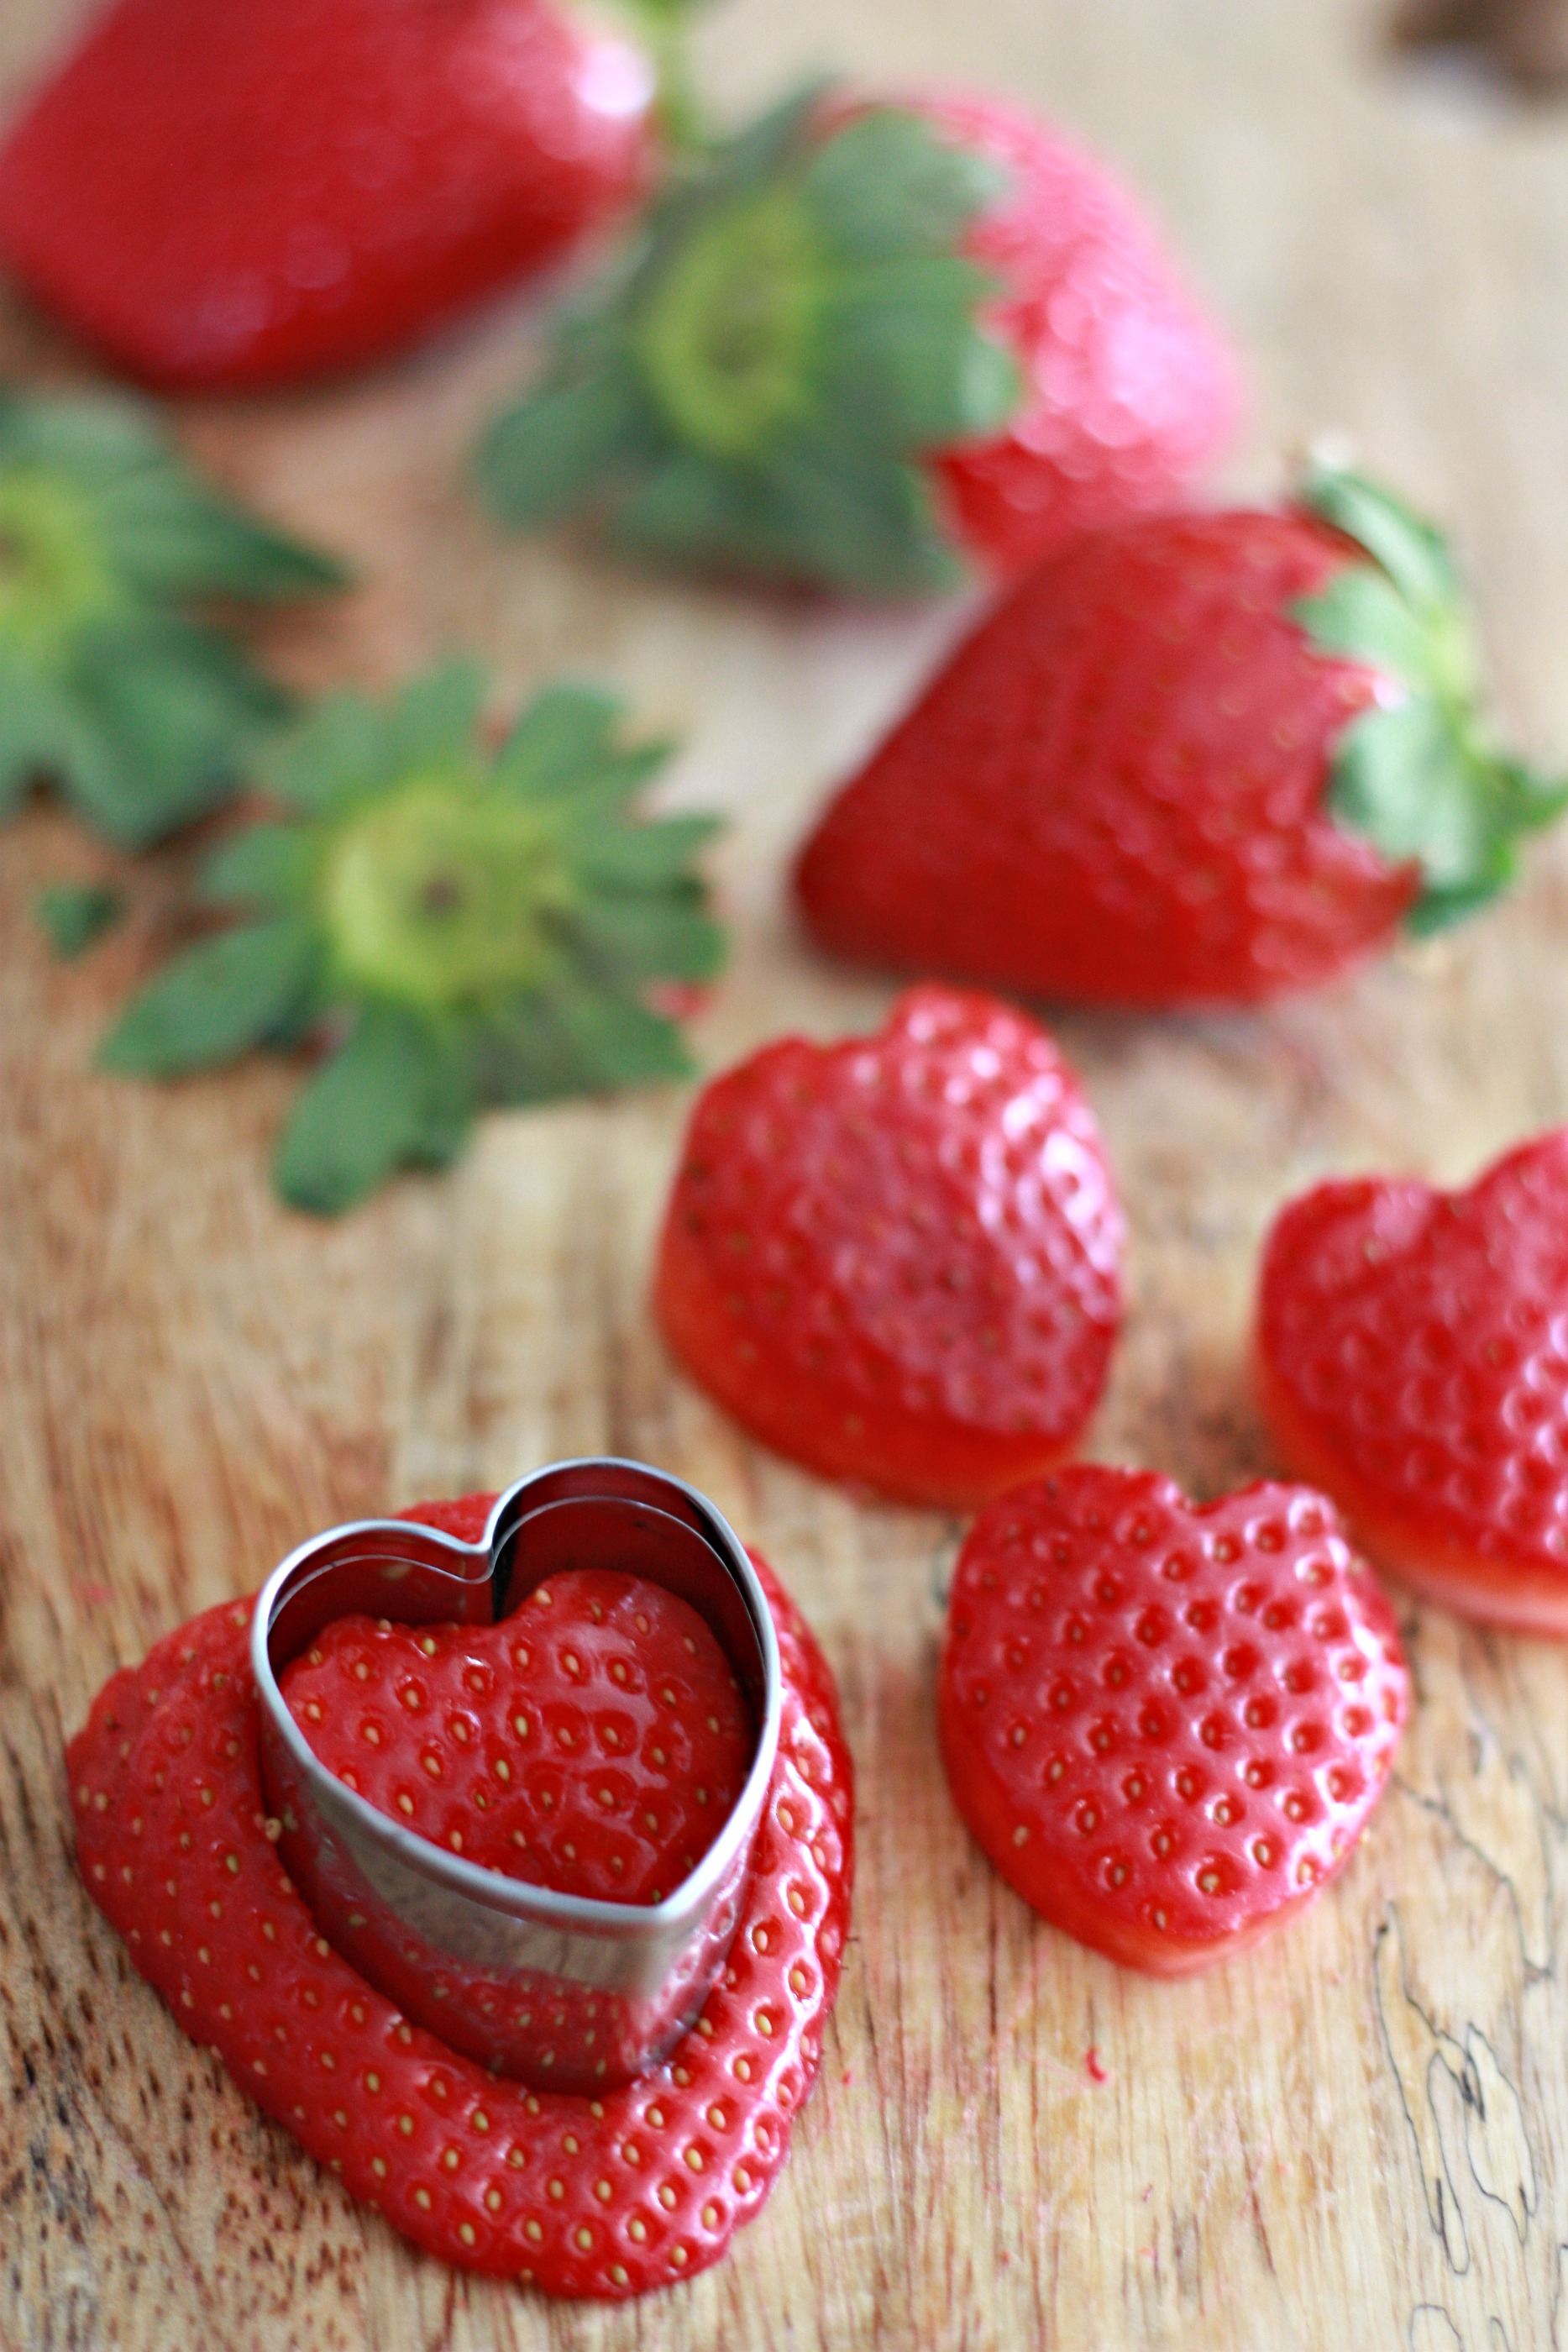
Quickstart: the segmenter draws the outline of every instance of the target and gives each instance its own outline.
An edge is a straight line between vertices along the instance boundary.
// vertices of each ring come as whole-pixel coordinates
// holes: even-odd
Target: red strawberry
[[[1371,1556],[1426,1596],[1480,1621],[1568,1638],[1568,1127],[1549,1132],[1503,1158],[1466,1192],[1447,1194],[1417,1182],[1365,1179],[1323,1183],[1287,1206],[1276,1220],[1264,1250],[1256,1357],[1261,1401],[1280,1450],[1292,1466],[1333,1495]]]
[[[1383,1787],[1409,1702],[1409,1681],[1391,1611],[1343,1538],[1331,1505],[1308,1488],[1263,1484],[1200,1507],[1155,1474],[1080,1465],[998,1499],[972,1528],[956,1568],[939,1678],[939,1726],[947,1776],[959,1810],[997,1869],[1043,1917],[1113,1958],[1165,1977],[1193,1973],[1245,1948],[1304,1907],[1346,1861]]]
[[[287,383],[357,365],[400,349],[461,309],[560,252],[581,230],[630,195],[640,169],[648,75],[630,49],[581,33],[538,0],[118,0],[33,101],[0,151],[0,255],[39,299],[132,373],[160,386],[237,388]]]
[[[111,1677],[68,1752],[79,1866],[89,1889],[187,2033],[215,2049],[259,2105],[404,2234],[447,2260],[565,2295],[621,2299],[706,2268],[765,2202],[820,2059],[821,2029],[836,1990],[848,1911],[852,1780],[831,1677],[807,1629],[759,1561],[780,1639],[785,1696],[779,1759],[758,1837],[747,1904],[725,1971],[695,2027],[660,2070],[601,2099],[529,2092],[460,2056],[404,2020],[325,1942],[277,1862],[258,1774],[255,1696],[246,1654],[250,1603],[214,1610],[158,1644],[142,1665]],[[472,1539],[482,1530],[491,1496],[412,1513]]]
[[[943,971],[1045,997],[1145,1004],[1252,1001],[1326,979],[1391,940],[1402,922],[1427,930],[1464,916],[1510,879],[1515,834],[1557,814],[1564,795],[1481,745],[1469,646],[1453,573],[1437,537],[1378,490],[1351,476],[1319,471],[1287,511],[1171,515],[1089,537],[1034,574],[977,629],[822,819],[800,859],[798,891],[810,929],[831,951],[894,968]]]
[[[678,1597],[628,1572],[582,1570],[552,1576],[513,1614],[494,1628],[413,1627],[353,1616],[334,1622],[284,1673],[280,1688],[305,1736],[327,1767],[383,1812],[480,1865],[583,1897],[656,1904],[695,1868],[736,1802],[749,1766],[753,1729],[729,1665],[705,1620]]]
[[[1066,547],[1078,534],[1172,502],[1219,455],[1233,435],[1241,405],[1238,372],[1227,345],[1189,296],[1153,227],[1117,179],[1072,142],[1025,110],[990,100],[923,99],[916,107],[949,142],[1002,167],[1005,193],[971,227],[967,250],[995,272],[1001,288],[985,317],[1018,362],[1024,392],[1003,432],[949,452],[936,460],[943,500],[959,541],[997,572],[1017,571]]]
[[[929,986],[906,992],[877,1035],[825,1046],[786,1037],[713,1082],[695,1105],[667,1213],[656,1276],[656,1307],[666,1338],[689,1371],[758,1437],[824,1475],[858,1480],[906,1501],[967,1507],[1064,1456],[1096,1405],[1119,1319],[1123,1223],[1097,1124],[1051,1039],[1028,1016],[989,999]]]
[[[643,225],[637,247],[563,313],[545,372],[486,436],[479,464],[488,500],[507,520],[534,527],[579,512],[608,523],[619,542],[664,562],[879,596],[930,594],[962,581],[969,556],[988,569],[1013,569],[1064,544],[1081,529],[1170,501],[1228,439],[1239,404],[1231,359],[1181,287],[1140,209],[1100,167],[1032,116],[997,102],[943,99],[880,102],[806,94],[687,162]]]

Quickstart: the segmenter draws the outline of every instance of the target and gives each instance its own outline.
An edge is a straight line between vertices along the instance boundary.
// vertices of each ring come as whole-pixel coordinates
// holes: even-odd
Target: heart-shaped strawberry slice
[[[1333,1495],[1371,1555],[1421,1592],[1463,1613],[1519,1629],[1568,1637],[1568,1128],[1543,1134],[1500,1160],[1468,1191],[1447,1194],[1417,1182],[1362,1180],[1324,1183],[1285,1207],[1267,1242],[1260,1284],[1257,1357],[1260,1398],[1277,1444],[1290,1465]]]
[[[831,1677],[808,1630],[763,1562],[754,1559],[779,1639],[783,1700],[779,1745],[738,1930],[697,2023],[660,2067],[601,2098],[529,2090],[457,2053],[402,2016],[324,1937],[283,1867],[260,1777],[256,1695],[249,1666],[250,1602],[222,1606],[163,1638],[141,1664],[112,1675],[67,1752],[79,1865],[87,1887],[184,2032],[222,2056],[236,2082],[361,2200],[437,2256],[559,2295],[622,2299],[692,2276],[721,2256],[734,2231],[765,2204],[818,2065],[842,1955],[852,1871],[852,1779]],[[482,1536],[495,1496],[483,1494],[408,1514],[473,1543]],[[152,2028],[124,1992],[126,2030]]]
[[[723,1826],[744,1784],[754,1744],[754,1730],[727,1659],[705,1620],[681,1598],[633,1574],[613,1570],[569,1570],[550,1577],[510,1616],[494,1627],[412,1626],[352,1615],[331,1623],[283,1673],[279,1687],[300,1729],[323,1763],[369,1802],[433,1843],[507,1874],[583,1897],[656,1905],[694,1870]]]
[[[1384,1784],[1408,1704],[1409,1680],[1390,1609],[1345,1542],[1332,1505],[1310,1489],[1265,1484],[1199,1507],[1158,1475],[1080,1465],[998,1499],[974,1525],[956,1568],[940,1673],[940,1729],[949,1782],[964,1817],[999,1873],[1046,1918],[1111,1958],[1165,1977],[1190,1974],[1246,1948],[1306,1905],[1346,1860]]]
[[[797,1037],[779,1040],[707,1087],[694,1112],[664,1227],[655,1305],[667,1339],[691,1373],[763,1442],[827,1476],[852,1478],[907,1502],[973,1506],[1070,1453],[1098,1401],[1119,1319],[1122,1218],[1099,1129],[1076,1082],[1047,1033],[1025,1013],[987,996],[928,985],[904,993],[880,1034],[823,1047]]]

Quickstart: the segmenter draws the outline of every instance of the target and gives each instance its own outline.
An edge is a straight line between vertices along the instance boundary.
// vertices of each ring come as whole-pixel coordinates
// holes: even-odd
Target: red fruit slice
[[[1260,1400],[1282,1456],[1335,1497],[1372,1557],[1421,1593],[1461,1613],[1520,1630],[1568,1638],[1568,1128],[1538,1137],[1500,1160],[1468,1191],[1446,1194],[1416,1182],[1367,1179],[1323,1184],[1286,1206],[1264,1248],[1256,1353]]]
[[[740,1793],[751,1759],[753,1728],[728,1663],[705,1620],[674,1593],[622,1570],[576,1570],[552,1576],[514,1613],[496,1627],[408,1626],[353,1616],[333,1622],[281,1676],[281,1691],[305,1737],[329,1769],[393,1820],[481,1865],[582,1897],[653,1905],[674,1891],[706,1854]]]
[[[1391,1611],[1346,1544],[1332,1506],[1309,1489],[1264,1484],[1201,1507],[1154,1474],[1079,1465],[997,1500],[971,1528],[955,1573],[938,1685],[943,1756],[958,1809],[1001,1875],[1045,1918],[1111,1958],[1162,1977],[1194,1973],[1246,1948],[1305,1906],[1346,1861],[1385,1782],[1409,1701],[1409,1681]]]
[[[761,1561],[785,1669],[780,1757],[756,1846],[753,1884],[727,1968],[695,2027],[660,2070],[601,2100],[529,2092],[455,2054],[402,2018],[325,1942],[277,1862],[258,1773],[255,1696],[246,1657],[250,1601],[207,1612],[108,1683],[67,1752],[80,1868],[88,1888],[188,2034],[216,2050],[257,2103],[403,2233],[446,2260],[571,2296],[621,2299],[706,2268],[765,2202],[820,2059],[821,2029],[838,1984],[852,1877],[852,1774],[830,1675],[809,1631]],[[412,1513],[473,1540],[482,1529],[491,1496]]]
[[[926,986],[903,995],[880,1034],[825,1047],[786,1037],[710,1084],[695,1108],[663,1231],[654,1301],[666,1339],[692,1375],[764,1442],[825,1475],[860,1480],[904,1501],[969,1506],[1061,1458],[1075,1444],[1097,1402],[1119,1319],[1122,1220],[1102,1139],[1077,1082],[1045,1030],[1021,1012],[984,996]]]
[[[356,365],[400,348],[480,297],[556,255],[591,222],[630,196],[639,173],[649,77],[632,50],[585,34],[538,0],[129,0],[101,13],[0,148],[0,253],[38,298],[136,375],[161,385],[234,388],[278,383]]]

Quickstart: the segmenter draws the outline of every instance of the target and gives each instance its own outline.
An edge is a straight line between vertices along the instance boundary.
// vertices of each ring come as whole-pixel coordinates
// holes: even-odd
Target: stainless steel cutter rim
[[[696,1925],[758,1827],[777,1758],[782,1706],[782,1674],[773,1618],[754,1567],[730,1525],[706,1496],[673,1475],[625,1457],[591,1456],[555,1462],[526,1475],[498,1495],[481,1538],[473,1544],[424,1523],[396,1519],[353,1520],[319,1532],[294,1549],[270,1575],[257,1601],[251,1629],[251,1662],[261,1706],[319,1806],[323,1797],[397,1864],[490,1910],[548,1927],[619,1941],[677,1939],[682,1929]],[[394,1822],[328,1770],[311,1748],[283,1699],[267,1648],[273,1617],[296,1571],[327,1544],[360,1534],[406,1539],[411,1524],[458,1563],[492,1562],[497,1530],[527,1487],[564,1472],[609,1468],[657,1477],[692,1504],[720,1540],[712,1547],[740,1591],[758,1643],[763,1697],[754,1760],[723,1829],[697,1866],[664,1901],[650,1906],[573,1896],[508,1876],[451,1853]]]

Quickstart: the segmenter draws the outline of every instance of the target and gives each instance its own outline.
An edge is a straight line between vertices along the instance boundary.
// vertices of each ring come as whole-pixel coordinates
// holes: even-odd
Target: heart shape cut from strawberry
[[[1346,1543],[1332,1505],[1309,1488],[1265,1484],[1197,1506],[1171,1480],[1153,1474],[1077,1465],[998,1499],[976,1521],[956,1566],[940,1670],[939,1717],[944,1761],[958,1809],[998,1872],[1043,1917],[1115,1960],[1167,1978],[1195,1973],[1249,1947],[1309,1904],[1347,1860],[1385,1782],[1409,1702],[1409,1681],[1391,1610]]]
[[[1102,1137],[1076,1080],[1044,1028],[1022,1012],[982,994],[923,985],[903,994],[880,1034],[828,1045],[782,1038],[711,1083],[693,1112],[662,1238],[654,1298],[665,1338],[691,1374],[765,1444],[828,1477],[852,1479],[908,1502],[968,1507],[1058,1461],[1073,1448],[1098,1401],[1119,1321],[1123,1221]]]
[[[397,1822],[476,1864],[575,1896],[656,1905],[697,1867],[740,1795],[754,1748],[754,1730],[729,1663],[704,1618],[681,1598],[633,1574],[615,1570],[570,1570],[552,1576],[500,1624],[408,1626],[356,1615],[336,1621],[282,1673],[280,1689],[303,1735],[329,1771]]]
[[[1286,1206],[1270,1231],[1261,1269],[1256,1357],[1260,1401],[1283,1459],[1333,1496],[1371,1556],[1422,1594],[1463,1614],[1521,1630],[1568,1638],[1568,1127],[1546,1133],[1502,1158],[1468,1191],[1446,1193],[1418,1182],[1364,1179],[1324,1183]]]
[[[759,2211],[787,2156],[794,2118],[814,2078],[841,1963],[852,1864],[852,1777],[831,1677],[808,1629],[764,1563],[755,1561],[779,1634],[783,1700],[779,1756],[753,1853],[751,1878],[734,1944],[695,2026],[658,2069],[599,2098],[528,2090],[455,2052],[407,2020],[327,1941],[282,1867],[260,1778],[256,1691],[249,1666],[250,1601],[216,1607],[161,1641],[141,1665],[112,1675],[67,1752],[78,1866],[89,1891],[185,2032],[219,2053],[238,2083],[311,2154],[408,2238],[445,2260],[559,2295],[619,2301],[692,2275],[720,2258],[734,2231]],[[482,1535],[494,1496],[476,1496],[409,1513],[472,1543]]]

